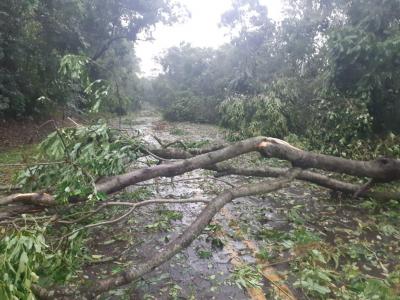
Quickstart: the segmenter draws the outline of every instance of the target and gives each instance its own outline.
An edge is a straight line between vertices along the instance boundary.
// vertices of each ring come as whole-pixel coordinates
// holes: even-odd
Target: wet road
[[[211,226],[186,249],[136,283],[104,295],[105,299],[216,299],[220,300],[231,299],[266,299],[265,294],[279,294],[281,299],[295,299],[295,295],[284,284],[278,283],[284,278],[278,270],[257,259],[256,255],[262,245],[253,237],[259,228],[284,228],[287,224],[274,209],[270,198],[279,198],[282,193],[288,198],[303,198],[310,195],[305,193],[301,188],[292,187],[267,196],[263,199],[255,197],[238,199],[227,205],[214,219]],[[151,259],[148,255],[157,250],[179,234],[196,218],[205,204],[182,204],[147,206],[135,213],[129,221],[112,228],[98,233],[95,243],[100,242],[100,247],[96,246],[96,253],[105,257],[118,256],[117,260],[88,268],[85,276],[95,277],[101,269],[106,274],[114,273],[125,267]],[[164,121],[156,111],[145,110],[136,115],[122,120],[120,128],[134,136],[138,135],[149,144],[158,144],[154,136],[166,143],[178,140],[195,142],[206,141],[221,141],[224,137],[222,130],[216,126],[188,123],[172,123]],[[155,180],[144,183],[153,185],[152,196],[158,198],[213,198],[216,194],[229,186],[223,182],[214,180],[208,171],[197,170],[180,176]],[[232,271],[236,268],[248,264],[258,264],[264,277],[264,286],[259,288],[239,288],[232,279]],[[176,211],[181,213],[183,219],[174,221],[168,231],[150,229],[158,228],[164,211]],[[235,186],[256,179],[246,179],[230,176],[227,180]],[[240,164],[253,162],[257,158],[249,155],[241,159]],[[127,192],[133,192],[139,187],[132,187]],[[111,241],[102,246],[101,241]],[[192,181],[185,181],[190,178],[198,178]],[[120,240],[115,240],[115,236],[120,236]]]

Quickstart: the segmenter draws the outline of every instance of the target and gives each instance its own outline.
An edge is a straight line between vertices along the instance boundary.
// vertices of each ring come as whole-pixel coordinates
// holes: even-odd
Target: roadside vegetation
[[[208,122],[222,125],[232,132],[231,137],[236,139],[259,135],[295,138],[305,143],[308,148],[343,157],[368,158],[384,155],[399,156],[400,109],[398,101],[399,95],[399,2],[391,0],[379,1],[286,1],[288,8],[281,23],[268,18],[268,11],[256,1],[234,1],[233,8],[222,16],[221,25],[236,33],[231,43],[227,44],[216,50],[196,48],[188,44],[171,48],[161,60],[164,73],[147,82],[145,95],[147,99],[163,108],[167,119],[171,120]]]

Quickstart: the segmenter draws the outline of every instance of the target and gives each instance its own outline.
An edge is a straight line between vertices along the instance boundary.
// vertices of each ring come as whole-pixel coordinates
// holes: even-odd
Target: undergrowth
[[[70,237],[61,243],[53,238],[51,243],[48,238],[52,230],[47,223],[39,225],[35,219],[29,219],[23,215],[27,223],[23,227],[9,231],[2,227],[0,245],[0,299],[8,300],[23,299],[36,299],[32,291],[32,284],[49,284],[66,282],[74,276],[75,272],[81,265],[85,257],[85,251],[83,235],[79,234]]]
[[[255,233],[255,237],[263,242],[264,246],[257,255],[258,258],[269,263],[283,261],[288,264],[289,279],[293,282],[293,286],[297,288],[311,299],[360,299],[364,300],[375,299],[395,300],[400,298],[400,232],[396,225],[400,220],[399,203],[394,201],[384,206],[372,200],[367,200],[362,203],[362,208],[366,213],[364,217],[353,216],[355,224],[344,225],[340,213],[334,217],[326,217],[321,220],[312,217],[311,212],[303,205],[288,209],[287,215],[290,226],[289,230],[281,230],[267,227],[261,228]],[[323,214],[335,214],[336,208],[332,206],[326,211],[319,211]]]

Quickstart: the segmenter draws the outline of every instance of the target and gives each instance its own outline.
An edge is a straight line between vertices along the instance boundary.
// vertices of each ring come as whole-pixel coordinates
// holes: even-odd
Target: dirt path
[[[295,181],[290,187],[265,196],[240,198],[225,206],[203,233],[185,250],[138,281],[103,295],[100,299],[199,299],[257,299],[308,299],[321,298],[329,287],[338,294],[340,299],[358,299],[353,290],[358,291],[360,281],[368,287],[368,280],[385,280],[400,273],[400,232],[395,224],[400,223],[399,204],[393,202],[381,207],[371,200],[361,201],[332,196],[328,191],[306,183]],[[141,208],[124,221],[113,226],[98,227],[91,230],[85,235],[86,263],[71,280],[78,285],[82,279],[106,277],[150,259],[153,254],[179,234],[195,219],[202,209],[204,204],[168,205],[154,205]],[[139,201],[154,198],[212,198],[231,185],[239,185],[260,179],[231,176],[216,180],[209,171],[198,170],[172,178],[163,178],[141,183],[113,196],[118,200]],[[137,136],[151,144],[156,144],[155,135],[164,142],[182,140],[188,145],[197,146],[223,140],[225,134],[216,126],[187,123],[172,123],[164,121],[158,113],[149,108],[134,115],[125,117],[121,123],[121,129],[132,136]],[[260,159],[255,153],[230,161],[234,165],[246,166],[269,165],[286,165],[282,161]],[[112,219],[126,212],[121,208],[115,208],[94,217],[93,222]],[[298,284],[303,273],[313,280],[308,292]],[[358,272],[354,286],[346,277],[350,267]],[[388,286],[385,282],[379,289],[372,289],[367,299],[383,299],[380,293],[377,297],[374,292]],[[153,158],[142,158],[135,167],[140,168],[145,164],[158,163]],[[239,287],[241,282],[261,282],[255,286]],[[24,155],[18,153],[14,160],[19,162]],[[392,284],[394,290],[400,291],[400,285]],[[321,271],[328,275],[315,279]],[[317,286],[319,294],[311,294]],[[340,298],[344,290],[349,296]],[[252,281],[254,275],[261,277]],[[0,182],[5,174],[0,173]]]

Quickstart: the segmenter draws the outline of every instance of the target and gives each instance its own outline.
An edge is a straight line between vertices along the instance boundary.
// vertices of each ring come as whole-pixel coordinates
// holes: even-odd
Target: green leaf
[[[19,279],[23,273],[26,273],[27,269],[27,264],[29,260],[28,257],[27,253],[24,250],[21,254],[19,261],[18,267],[16,275],[15,283],[16,285]]]

